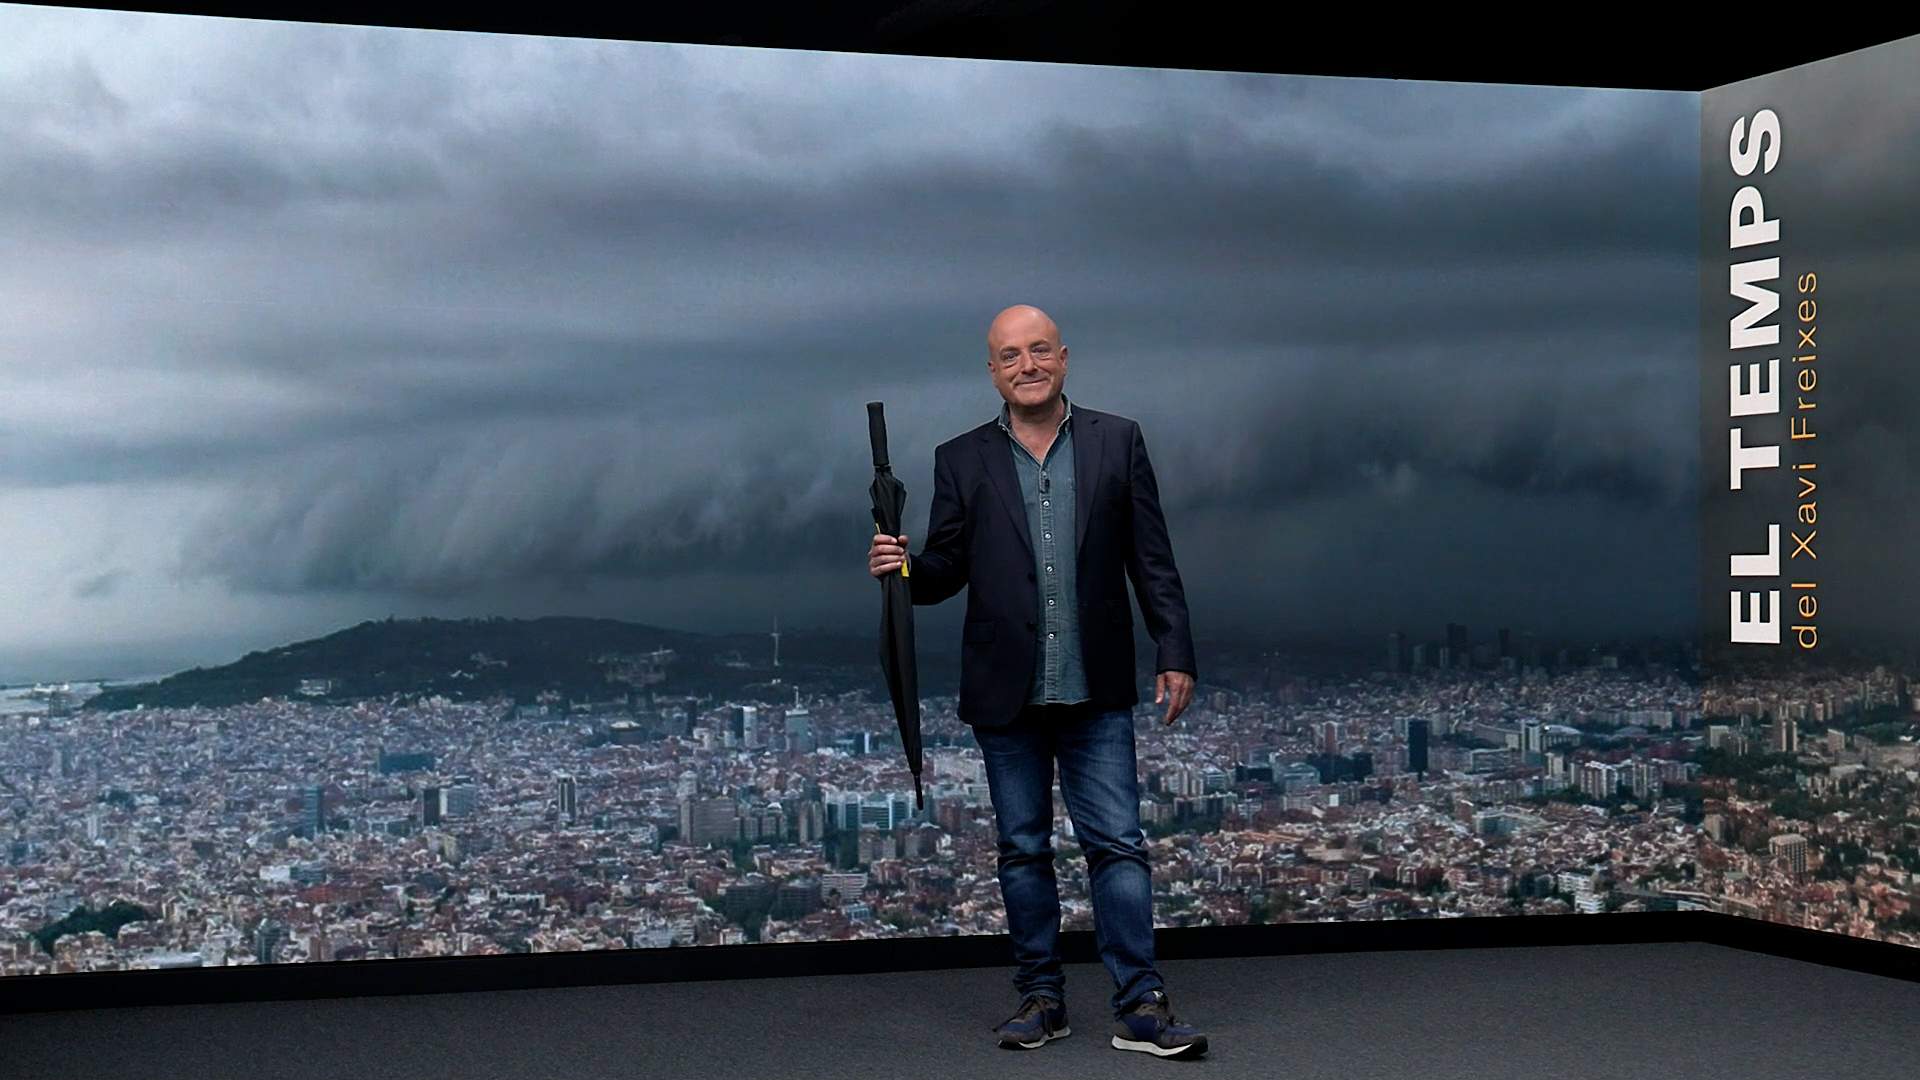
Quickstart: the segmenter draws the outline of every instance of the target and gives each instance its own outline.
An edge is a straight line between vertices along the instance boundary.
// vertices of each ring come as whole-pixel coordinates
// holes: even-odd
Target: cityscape
[[[250,703],[99,707],[139,685],[45,684],[0,691],[0,975],[1005,932],[992,813],[979,753],[948,695],[924,697],[926,805],[917,811],[892,709],[873,666],[782,663],[777,633],[765,655],[690,656],[687,646],[595,654],[603,689],[510,697],[444,691],[353,697],[353,674],[315,670]],[[1441,637],[1386,633],[1376,654],[1318,668],[1273,651],[1205,673],[1182,720],[1163,728],[1149,688],[1136,710],[1141,796],[1159,926],[1706,909],[1902,944],[1920,945],[1920,725],[1909,674],[1891,669],[1702,683],[1692,643],[1550,649],[1502,630],[1477,640],[1452,623]],[[1085,861],[1056,786],[1056,864],[1065,930],[1091,929]],[[513,662],[475,651],[434,685],[475,685]],[[686,692],[684,677],[706,659],[733,675],[739,692]]]
[[[1714,907],[1911,941],[1911,701],[1903,671],[1707,690],[1698,637],[1700,96],[1691,92],[1324,78],[456,34],[12,6],[0,14],[13,182],[0,214],[15,242],[0,296],[35,317],[9,327],[0,395],[15,403],[1,457],[0,686],[0,975],[1005,932],[993,815],[974,735],[956,717],[958,605],[926,613],[920,658],[925,802],[919,806],[874,651],[872,587],[848,562],[871,538],[865,402],[885,401],[907,524],[930,520],[936,446],[1000,411],[979,355],[992,312],[1033,301],[1060,322],[1077,404],[1138,420],[1196,628],[1197,696],[1176,725],[1159,724],[1150,647],[1137,653],[1140,804],[1160,924],[1191,926]],[[1054,841],[1066,929],[1090,928],[1085,859],[1059,802]],[[1009,236],[1058,257],[1008,259]]]

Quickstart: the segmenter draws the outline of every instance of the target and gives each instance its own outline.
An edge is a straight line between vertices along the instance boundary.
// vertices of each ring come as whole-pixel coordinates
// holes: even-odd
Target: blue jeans
[[[1117,1017],[1163,983],[1154,965],[1152,894],[1144,833],[1141,828],[1132,711],[1098,711],[1086,704],[1027,706],[1011,726],[972,729],[982,750],[998,836],[998,869],[1017,968],[1013,981],[1020,995],[1041,994],[1064,1000],[1064,975],[1058,949],[1060,909],[1051,842],[1054,821],[1052,796],[1054,759],[1060,764],[1060,787],[1078,842],[1086,855],[1098,950],[1117,987],[1110,1002]]]

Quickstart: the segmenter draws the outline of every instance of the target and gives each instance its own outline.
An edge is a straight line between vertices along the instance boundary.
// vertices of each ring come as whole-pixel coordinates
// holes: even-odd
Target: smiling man
[[[959,711],[982,749],[997,826],[999,874],[1017,966],[1018,1013],[995,1029],[1006,1048],[1034,1048],[1068,1033],[1059,942],[1060,910],[1052,849],[1054,761],[1060,764],[1060,788],[1087,861],[1100,953],[1115,983],[1113,1047],[1171,1057],[1203,1054],[1207,1036],[1173,1018],[1154,958],[1152,894],[1144,833],[1140,826],[1133,707],[1139,702],[1131,614],[1125,582],[1129,578],[1158,651],[1155,702],[1167,705],[1161,723],[1173,724],[1191,699],[1196,671],[1187,608],[1145,443],[1135,420],[1073,404],[1064,395],[1069,353],[1053,320],[1036,307],[1018,304],[997,314],[987,332],[987,372],[1004,402],[998,417],[935,448],[935,479],[926,544],[909,558],[906,536],[873,538],[868,571],[876,578],[905,569],[915,604],[936,604],[967,588]]]

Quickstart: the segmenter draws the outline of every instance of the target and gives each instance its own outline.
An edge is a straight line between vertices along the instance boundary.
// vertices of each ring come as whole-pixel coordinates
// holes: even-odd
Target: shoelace
[[[1162,995],[1156,995],[1145,1000],[1135,1007],[1135,1012],[1146,1013],[1152,1013],[1157,1012],[1165,1018],[1166,1026],[1171,1027],[1180,1025],[1180,1021],[1172,1012],[1169,1001]]]
[[[1011,1023],[1023,1020],[1036,1015],[1043,1015],[1050,1006],[1047,1001],[1039,997],[1031,997],[1022,1003],[1021,1007],[1007,1023]]]

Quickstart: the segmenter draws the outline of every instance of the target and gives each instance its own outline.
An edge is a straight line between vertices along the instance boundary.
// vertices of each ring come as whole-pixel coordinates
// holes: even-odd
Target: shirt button
[[[1046,532],[1043,535],[1043,539],[1051,540],[1051,532]]]
[[[1043,507],[1050,507],[1050,500],[1043,499]]]
[[[1053,566],[1048,564],[1045,568],[1047,572],[1052,573],[1053,571]]]
[[[1049,632],[1047,638],[1052,639],[1056,636],[1054,632]]]
[[[1055,602],[1055,598],[1049,598],[1047,602],[1049,606],[1053,606]]]

